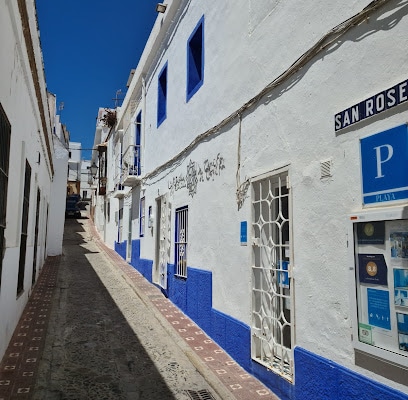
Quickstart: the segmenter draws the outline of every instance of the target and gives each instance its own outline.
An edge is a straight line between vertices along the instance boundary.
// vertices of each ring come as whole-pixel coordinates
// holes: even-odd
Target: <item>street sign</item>
[[[408,199],[408,132],[407,125],[405,124],[379,133],[360,140],[362,179],[363,203],[368,204],[385,202]]]

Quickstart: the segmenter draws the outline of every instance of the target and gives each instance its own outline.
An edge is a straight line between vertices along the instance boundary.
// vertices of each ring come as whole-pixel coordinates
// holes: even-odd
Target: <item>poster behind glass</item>
[[[408,357],[408,220],[393,220],[389,221],[378,221],[358,222],[354,224],[355,244],[355,253],[359,334],[359,341],[376,347],[394,352]]]

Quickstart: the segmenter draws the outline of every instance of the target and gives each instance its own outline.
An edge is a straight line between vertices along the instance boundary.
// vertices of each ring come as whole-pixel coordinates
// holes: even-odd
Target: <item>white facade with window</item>
[[[68,184],[67,194],[81,194],[80,192],[82,171],[81,160],[82,148],[82,144],[78,142],[69,142],[69,153],[68,168],[68,172],[67,176]]]
[[[91,164],[91,160],[82,160],[81,163],[81,182],[80,193],[82,200],[89,200],[91,199],[92,191],[93,179],[90,168]]]
[[[215,1],[172,0],[156,22],[118,114],[113,142],[109,145],[112,163],[138,146],[137,158],[128,158],[114,178],[124,186],[122,194],[113,186],[106,196],[118,212],[124,202],[132,212],[123,214],[124,222],[113,227],[115,234],[105,231],[106,241],[147,278],[161,287],[169,297],[249,372],[258,377],[283,399],[310,399],[325,398],[348,399],[373,398],[401,399],[407,397],[408,352],[403,349],[408,321],[408,309],[393,300],[404,296],[404,274],[408,269],[403,258],[395,260],[388,253],[391,237],[394,243],[408,231],[403,222],[385,230],[381,244],[358,250],[359,237],[352,221],[362,222],[369,210],[385,210],[381,215],[387,220],[387,211],[408,205],[405,189],[385,190],[379,185],[394,154],[387,145],[387,136],[375,136],[377,151],[365,153],[365,138],[407,123],[408,108],[407,6],[395,0],[355,1],[347,5],[330,0],[293,5],[282,1],[239,0],[232,5]],[[362,264],[356,263],[355,251],[384,252],[388,276],[373,282],[358,276]],[[376,322],[369,315],[383,307],[388,307],[383,316],[391,320],[390,324]],[[393,143],[395,153],[405,145],[406,130]],[[365,157],[377,158],[377,170],[364,167]],[[367,190],[368,175],[375,172],[378,177]],[[388,345],[377,349],[376,343],[392,342],[397,353]],[[408,161],[408,153],[399,157],[401,167]],[[394,175],[405,179],[404,174],[394,167]],[[394,293],[395,278],[403,287]],[[356,293],[364,292],[364,298],[356,301]]]
[[[61,250],[68,156],[67,149],[57,136],[61,130],[61,126],[55,114],[55,97],[47,93],[46,88],[34,1],[2,1],[0,5],[0,184],[0,357],[1,360],[34,287],[47,255],[61,255]],[[53,192],[62,188],[62,195]],[[51,236],[55,241],[48,241]]]

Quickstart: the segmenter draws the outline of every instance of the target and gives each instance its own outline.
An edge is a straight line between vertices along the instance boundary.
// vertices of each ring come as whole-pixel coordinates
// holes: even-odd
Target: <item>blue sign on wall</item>
[[[408,131],[407,126],[405,124],[360,140],[362,175],[363,197],[363,203],[367,204],[385,202],[399,200],[408,198]]]
[[[242,221],[240,225],[240,241],[241,245],[247,245],[247,221]]]
[[[389,330],[391,330],[390,305],[389,304],[389,292],[387,291],[367,288],[368,317],[369,325],[375,326]]]
[[[288,271],[289,263],[288,261],[280,261],[279,264],[282,271],[278,272],[278,283],[280,287],[285,288],[290,288],[289,273]]]

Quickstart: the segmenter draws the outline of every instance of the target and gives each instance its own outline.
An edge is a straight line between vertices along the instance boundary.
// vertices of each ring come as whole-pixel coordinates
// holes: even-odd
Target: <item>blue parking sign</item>
[[[360,140],[363,199],[363,203],[368,204],[400,200],[408,198],[408,132],[407,125],[405,124],[379,133]]]

